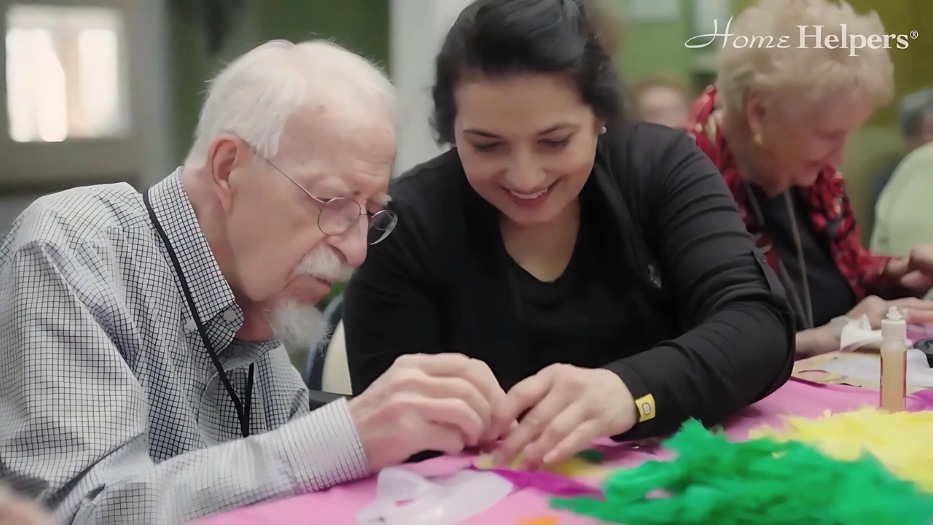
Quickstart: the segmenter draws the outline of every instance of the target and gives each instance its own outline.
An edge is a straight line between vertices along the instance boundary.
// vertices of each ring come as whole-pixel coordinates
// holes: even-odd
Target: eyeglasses
[[[368,218],[368,236],[367,241],[369,245],[376,245],[390,235],[399,220],[394,212],[387,210],[382,210],[375,213],[369,213],[355,200],[345,197],[339,197],[328,199],[320,198],[310,192],[267,159],[262,159],[294,185],[321,206],[318,218],[318,227],[327,236],[341,236],[356,225],[362,215]]]

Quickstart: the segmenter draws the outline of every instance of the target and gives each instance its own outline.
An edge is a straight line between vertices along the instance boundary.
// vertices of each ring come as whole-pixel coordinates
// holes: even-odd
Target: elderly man
[[[361,477],[424,450],[454,452],[497,439],[509,425],[497,409],[505,395],[485,365],[458,355],[402,358],[362,395],[309,411],[309,395],[279,342],[307,343],[321,334],[320,316],[312,306],[364,259],[367,246],[390,234],[397,218],[383,208],[396,148],[393,126],[393,89],[383,75],[368,62],[329,43],[270,42],[237,59],[213,81],[197,127],[196,140],[183,167],[141,195],[125,184],[78,188],[39,199],[18,218],[0,251],[0,477],[52,508],[58,521],[109,523],[177,522],[260,501],[324,488]]]

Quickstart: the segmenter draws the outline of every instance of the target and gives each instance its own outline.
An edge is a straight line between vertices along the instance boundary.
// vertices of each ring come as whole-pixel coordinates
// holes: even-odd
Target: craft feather
[[[617,471],[609,477],[602,500],[586,497],[553,499],[552,506],[611,522],[631,525],[682,524],[753,525],[761,524],[922,525],[933,519],[933,497],[918,491],[913,483],[897,478],[870,454],[847,462],[832,459],[810,445],[799,442],[780,442],[766,437],[741,443],[730,442],[727,437],[709,432],[699,422],[691,421],[664,445],[676,453],[676,459],[668,461],[650,461],[634,469]]]
[[[588,479],[604,480],[608,470],[597,465],[604,460],[604,456],[597,450],[586,450],[558,464],[546,465],[542,470],[528,471],[522,468],[522,458],[516,458],[510,465],[502,467],[495,466],[490,455],[479,456],[473,463],[473,469],[493,472],[510,481],[516,489],[534,489],[555,496],[600,495],[602,491],[597,487],[581,480]]]
[[[873,454],[892,472],[900,478],[916,483],[922,491],[933,493],[933,412],[911,412],[887,413],[874,408],[866,408],[859,411],[833,415],[827,412],[825,417],[814,419],[787,417],[784,430],[765,426],[752,431],[750,437],[769,437],[781,441],[792,440],[812,444],[828,456],[842,461],[852,461],[867,452]]]

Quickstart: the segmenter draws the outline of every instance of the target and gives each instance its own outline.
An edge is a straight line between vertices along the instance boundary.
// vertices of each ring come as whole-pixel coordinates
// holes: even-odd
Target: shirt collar
[[[188,286],[198,314],[205,325],[223,312],[222,318],[229,329],[222,335],[208,329],[212,339],[218,339],[218,350],[227,346],[242,325],[244,317],[242,310],[236,305],[234,295],[217,262],[198,223],[192,206],[181,181],[182,168],[178,168],[175,172],[151,188],[149,195],[153,210],[171,245]],[[188,321],[185,325],[186,332],[196,332],[196,326],[193,322],[188,304],[184,308]],[[179,292],[184,296],[184,290],[179,286]]]

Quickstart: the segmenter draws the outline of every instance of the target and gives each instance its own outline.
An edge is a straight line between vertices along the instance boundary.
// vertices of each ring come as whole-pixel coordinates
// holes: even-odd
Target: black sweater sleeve
[[[650,396],[654,399],[653,414],[617,440],[662,435],[676,430],[685,419],[694,418],[714,424],[737,409],[765,397],[786,382],[792,370],[795,325],[779,282],[756,249],[742,222],[732,196],[715,167],[687,135],[674,138],[668,132],[664,141],[647,146],[652,152],[641,150],[642,156],[657,159],[644,182],[648,205],[655,218],[653,236],[666,285],[672,287],[682,326],[690,327],[680,336],[635,355],[615,361],[605,366],[619,375],[637,399]]]
[[[441,340],[442,321],[438,308],[437,288],[431,270],[438,257],[443,257],[437,245],[437,228],[429,227],[435,222],[424,216],[434,213],[431,195],[424,196],[404,178],[394,183],[391,192],[393,199],[389,206],[399,217],[396,228],[385,240],[369,248],[366,261],[354,274],[344,291],[343,312],[348,363],[353,393],[359,394],[388,369],[399,356],[410,353],[438,353],[443,351]]]

